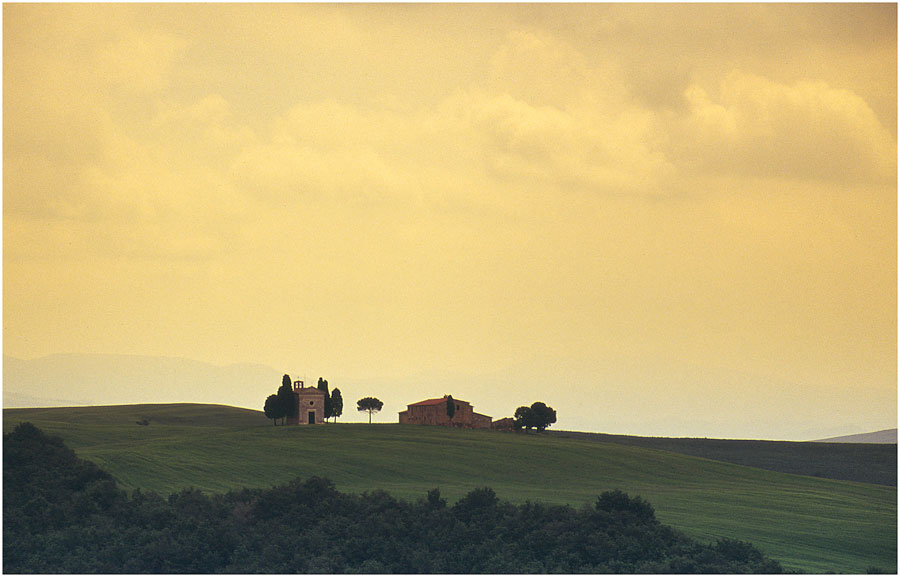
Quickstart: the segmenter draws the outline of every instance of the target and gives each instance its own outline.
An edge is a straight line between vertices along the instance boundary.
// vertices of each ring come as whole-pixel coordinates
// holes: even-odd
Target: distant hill
[[[551,431],[553,435],[599,442],[613,443],[661,450],[786,473],[891,486],[897,487],[897,447],[889,444],[846,444],[811,442],[685,438],[646,437],[563,431]]]
[[[896,444],[898,441],[898,428],[888,429],[875,432],[835,437],[819,440],[814,442],[839,443],[864,443],[887,444]]]
[[[786,474],[664,451],[607,442],[591,442],[548,434],[520,434],[406,425],[331,424],[309,427],[274,426],[261,412],[221,406],[180,404],[4,410],[3,426],[5,432],[27,420],[49,433],[61,436],[80,457],[93,461],[113,475],[123,488],[152,490],[164,495],[188,487],[217,492],[246,487],[264,488],[315,475],[331,478],[341,491],[355,493],[382,489],[397,497],[416,500],[435,487],[452,503],[476,487],[492,487],[500,498],[516,503],[541,502],[579,506],[594,503],[601,492],[617,488],[650,501],[659,519],[701,540],[724,536],[751,542],[787,567],[814,573],[863,573],[869,566],[897,571],[896,488]],[[852,446],[826,443],[798,444],[834,451]]]
[[[245,363],[222,366],[184,358],[102,354],[57,354],[29,360],[24,360],[8,356],[3,357],[3,408],[188,402],[201,403],[213,399],[230,406],[261,408],[265,397],[273,393],[281,383],[281,373],[265,365]]]

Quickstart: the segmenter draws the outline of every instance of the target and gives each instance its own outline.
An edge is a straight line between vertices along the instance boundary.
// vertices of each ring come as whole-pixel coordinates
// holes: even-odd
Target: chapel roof
[[[320,394],[324,396],[324,392],[316,387],[303,387],[293,390],[297,393],[309,394],[311,393],[316,394]]]

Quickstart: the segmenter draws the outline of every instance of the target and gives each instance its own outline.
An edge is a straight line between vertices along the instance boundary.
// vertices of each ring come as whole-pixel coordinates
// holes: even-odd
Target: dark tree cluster
[[[326,420],[330,418],[336,418],[342,415],[343,404],[342,395],[339,389],[336,388],[329,394],[328,381],[320,377],[316,387],[324,393],[324,417]]]
[[[618,491],[603,493],[594,504],[579,508],[531,503],[518,506],[500,501],[490,488],[475,489],[451,507],[436,488],[415,503],[398,500],[379,490],[357,495],[339,493],[330,481],[315,477],[264,490],[248,489],[210,496],[190,488],[166,497],[134,490],[130,496],[118,488],[110,476],[92,464],[78,459],[62,443],[26,423],[4,436],[3,571],[7,573],[413,573],[779,573],[782,567],[745,542],[723,539],[711,544],[701,544],[658,522],[650,503]]]
[[[287,373],[282,377],[282,385],[278,388],[277,393],[269,396],[264,403],[264,413],[266,417],[272,419],[275,425],[280,418],[283,425],[285,417],[291,417],[295,416],[296,407],[291,378]]]
[[[557,420],[556,411],[542,402],[535,402],[530,407],[524,406],[517,408],[514,414],[514,429],[519,430],[524,428],[526,432],[532,428],[534,428],[539,431],[543,431]]]

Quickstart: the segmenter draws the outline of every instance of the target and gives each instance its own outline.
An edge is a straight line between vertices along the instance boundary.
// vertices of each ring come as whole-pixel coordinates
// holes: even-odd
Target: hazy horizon
[[[219,366],[249,362],[313,380],[322,375],[345,392],[345,416],[355,418],[354,399],[372,393],[393,407],[449,392],[497,418],[539,399],[558,409],[558,428],[650,435],[797,439],[828,424],[834,436],[897,427],[897,6],[892,4],[508,5],[4,4],[3,353],[23,360],[63,353],[185,358]],[[229,389],[209,396],[239,397],[247,392]]]
[[[151,357],[139,355],[96,354],[88,355],[59,353],[32,359],[19,359],[4,355],[4,408],[187,403],[221,404],[261,411],[259,401],[272,393],[281,382],[283,373],[272,367],[254,363],[213,364],[181,357]],[[335,379],[326,375],[331,389],[340,388],[345,399],[345,410],[339,422],[368,423],[368,414],[356,412],[355,401],[364,396],[376,396],[384,401],[384,409],[373,417],[373,423],[397,423],[397,412],[407,409],[407,404],[448,393],[473,404],[476,410],[495,419],[510,416],[521,402],[494,399],[463,383],[475,380],[497,385],[495,375],[464,379],[423,375],[398,381]],[[628,420],[601,410],[588,419],[563,415],[553,429],[644,436],[691,437],[806,441],[873,432],[853,423],[820,422],[789,434],[772,421],[761,421],[745,427],[743,435],[730,435],[728,426],[716,419],[681,421],[671,419],[663,423]],[[319,377],[295,372],[289,375],[312,386]],[[66,399],[53,398],[54,394],[71,396]],[[14,367],[9,367],[8,360],[14,361]]]

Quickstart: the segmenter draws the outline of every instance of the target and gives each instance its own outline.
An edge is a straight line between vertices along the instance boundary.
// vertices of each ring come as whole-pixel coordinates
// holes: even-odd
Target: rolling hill
[[[80,455],[112,473],[125,489],[139,488],[167,493],[189,486],[215,492],[244,487],[268,487],[298,477],[327,476],[343,491],[354,492],[383,489],[401,498],[418,499],[435,486],[452,501],[478,486],[491,486],[502,499],[520,503],[530,500],[579,506],[594,501],[600,492],[617,488],[651,501],[660,519],[699,539],[730,537],[749,541],[789,568],[815,572],[862,572],[871,566],[897,571],[896,488],[786,474],[647,448],[542,435],[518,435],[484,431],[393,425],[333,424],[315,427],[275,427],[258,412],[215,405],[132,405],[124,406],[4,410],[4,431],[25,420],[60,436]]]
[[[265,365],[246,363],[219,365],[184,358],[105,354],[56,354],[38,358],[25,360],[3,355],[3,408],[88,405],[107,404],[122,404],[172,402],[199,402],[212,397],[234,406],[255,406],[281,383],[281,373]]]
[[[896,444],[898,441],[898,430],[894,428],[867,433],[828,438],[816,441],[826,443],[851,443],[858,444],[862,443],[869,444]]]
[[[646,437],[563,431],[550,431],[551,435],[590,441],[622,444],[662,450],[781,472],[841,480],[897,486],[897,444],[810,442],[689,438]]]

